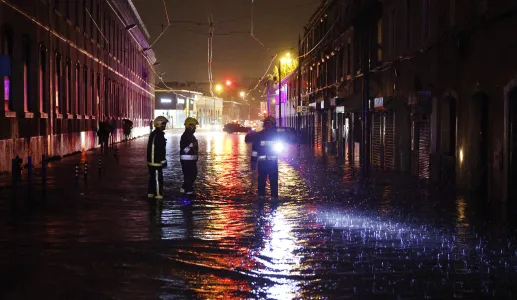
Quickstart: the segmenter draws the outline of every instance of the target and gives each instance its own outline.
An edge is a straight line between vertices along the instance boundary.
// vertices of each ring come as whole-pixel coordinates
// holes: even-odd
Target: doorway
[[[473,172],[475,175],[472,188],[477,194],[485,199],[488,193],[489,149],[489,140],[488,136],[489,130],[489,102],[486,94],[480,92],[473,95],[473,115],[471,119],[471,130],[473,130],[470,139],[472,140],[474,149],[472,149],[476,155],[474,156],[479,163]]]

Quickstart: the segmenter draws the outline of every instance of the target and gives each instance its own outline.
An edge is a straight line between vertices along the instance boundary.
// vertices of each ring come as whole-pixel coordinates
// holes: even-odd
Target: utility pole
[[[270,116],[270,106],[271,102],[270,97],[270,80],[268,79],[266,83],[267,93],[267,115]]]
[[[299,63],[297,69],[297,98],[298,106],[302,107],[301,94],[301,84],[302,80],[301,63],[302,56],[301,51],[301,38],[299,34],[298,49]],[[297,130],[301,132],[301,112],[297,111]]]
[[[370,167],[370,145],[369,140],[370,136],[369,131],[369,93],[370,85],[369,87],[370,73],[370,33],[368,20],[366,20],[363,28],[362,41],[362,59],[363,81],[363,99],[362,107],[363,105],[362,128],[361,163],[363,176],[368,176]]]
[[[282,127],[282,113],[281,94],[281,60],[279,60],[278,71],[278,93],[279,117],[279,127]]]

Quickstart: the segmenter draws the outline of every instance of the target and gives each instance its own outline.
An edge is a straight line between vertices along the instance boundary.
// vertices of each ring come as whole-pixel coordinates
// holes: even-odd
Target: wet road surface
[[[280,162],[280,202],[257,201],[255,177],[249,170],[250,147],[244,143],[244,136],[219,133],[197,133],[201,149],[198,179],[196,185],[197,195],[194,199],[182,198],[178,192],[182,182],[181,168],[178,159],[179,134],[167,133],[169,166],[166,171],[165,200],[157,203],[146,199],[147,171],[145,165],[146,137],[120,145],[119,163],[111,155],[104,157],[102,174],[97,173],[98,153],[90,152],[65,159],[48,167],[48,186],[43,194],[37,171],[30,189],[26,182],[12,194],[12,189],[0,190],[0,299],[231,299],[238,298],[279,299],[317,298],[328,299],[450,299],[515,298],[517,291],[517,250],[514,231],[504,224],[504,219],[488,215],[476,202],[465,197],[434,192],[389,174],[379,174],[369,181],[360,180],[353,170],[344,166],[331,157],[318,157],[306,149],[288,148]],[[89,162],[88,180],[84,179],[82,166],[78,185],[74,184],[74,166],[80,160]]]

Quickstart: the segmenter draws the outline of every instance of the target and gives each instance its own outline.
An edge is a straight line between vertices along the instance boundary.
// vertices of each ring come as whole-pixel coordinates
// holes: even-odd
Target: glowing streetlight
[[[222,93],[223,88],[224,87],[220,84],[217,84],[215,87],[216,92],[220,93],[221,91]]]
[[[231,86],[232,83],[231,80],[227,80],[226,83],[227,86]]]
[[[240,92],[240,97],[244,98],[245,96],[245,92],[243,91]]]

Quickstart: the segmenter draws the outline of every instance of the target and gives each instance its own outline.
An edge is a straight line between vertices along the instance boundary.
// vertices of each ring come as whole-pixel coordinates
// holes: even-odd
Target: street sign
[[[300,113],[307,113],[308,111],[308,107],[306,106],[298,106],[297,108],[297,112]]]

